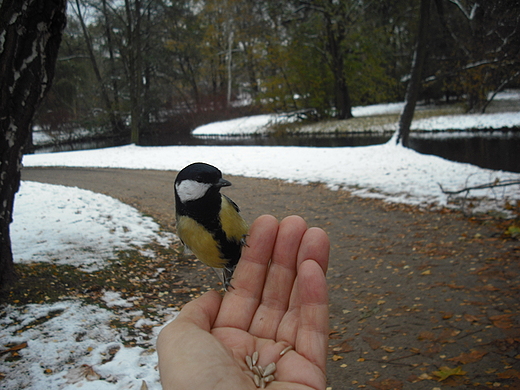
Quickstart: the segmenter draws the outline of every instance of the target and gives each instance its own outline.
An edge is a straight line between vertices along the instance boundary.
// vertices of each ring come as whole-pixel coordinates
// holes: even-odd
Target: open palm
[[[328,328],[328,303],[325,276],[328,261],[329,243],[327,236],[321,229],[313,228],[309,229],[301,218],[295,216],[284,219],[279,225],[274,216],[261,216],[252,225],[246,247],[234,275],[233,286],[222,298],[217,292],[212,291],[186,305],[176,319],[162,330],[158,340],[159,365],[163,389],[256,389],[252,372],[244,360],[256,351],[259,356],[257,364],[265,368],[270,363],[276,363],[275,379],[267,386],[272,389],[324,389],[326,383],[325,370]],[[280,355],[288,346],[292,347],[284,354]]]

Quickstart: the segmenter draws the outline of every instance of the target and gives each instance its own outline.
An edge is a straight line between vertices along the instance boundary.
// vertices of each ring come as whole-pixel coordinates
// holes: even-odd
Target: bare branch
[[[449,191],[444,189],[440,183],[438,184],[444,194],[450,195],[454,195],[473,190],[483,189],[490,188],[503,187],[513,185],[520,185],[520,180],[506,180],[502,181],[496,181],[489,183],[479,185],[470,187],[466,187],[460,190],[456,191]]]

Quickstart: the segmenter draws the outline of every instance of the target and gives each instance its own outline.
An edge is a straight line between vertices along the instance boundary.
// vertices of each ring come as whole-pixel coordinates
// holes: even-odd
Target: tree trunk
[[[345,33],[343,29],[332,23],[330,15],[325,15],[326,19],[327,36],[328,44],[328,51],[331,58],[330,61],[332,71],[334,79],[334,89],[335,107],[337,111],[336,116],[339,119],[349,119],[353,117],[352,112],[351,101],[345,76],[344,61],[344,55],[342,45],[343,40],[344,42]]]
[[[410,128],[419,94],[422,82],[422,71],[427,49],[427,36],[430,7],[430,0],[421,0],[420,9],[419,30],[411,68],[411,74],[405,97],[405,105],[399,121],[397,133],[396,143],[406,147],[409,147],[409,138]]]
[[[131,135],[131,143],[138,145],[140,140],[140,131],[143,111],[142,96],[143,85],[142,74],[141,31],[141,7],[140,0],[135,0],[132,7],[130,0],[125,0],[125,6],[127,17],[127,29],[129,68],[130,90],[130,95]]]
[[[31,122],[36,108],[50,87],[54,74],[55,64],[62,35],[66,22],[66,0],[3,0],[0,9],[0,90],[0,126],[2,134],[0,138],[0,287],[4,287],[13,281],[15,277],[9,227],[12,220],[15,193],[19,190],[22,152],[29,136]]]

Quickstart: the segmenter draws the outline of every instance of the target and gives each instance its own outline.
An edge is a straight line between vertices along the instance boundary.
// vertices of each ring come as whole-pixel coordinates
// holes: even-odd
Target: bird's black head
[[[222,178],[222,172],[217,168],[208,164],[199,162],[188,165],[180,171],[175,180],[175,192],[179,200],[183,203],[200,199],[207,195],[218,194],[221,187],[230,186],[230,182]]]

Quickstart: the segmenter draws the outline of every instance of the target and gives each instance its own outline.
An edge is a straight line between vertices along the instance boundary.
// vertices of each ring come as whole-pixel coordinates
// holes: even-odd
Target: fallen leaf
[[[464,317],[465,320],[469,322],[478,322],[479,320],[480,319],[476,316],[468,314],[465,314]]]
[[[367,336],[363,336],[362,339],[369,345],[372,350],[376,350],[381,347],[382,343],[378,340],[374,338]]]
[[[436,338],[435,334],[433,332],[429,331],[424,331],[420,333],[418,337],[418,340],[435,340]]]
[[[450,368],[446,366],[442,366],[438,371],[433,372],[433,374],[437,377],[439,382],[445,380],[450,377],[456,375],[464,375],[467,373],[460,368],[462,367]]]
[[[447,320],[452,318],[453,316],[453,312],[445,312],[442,317],[443,320]]]
[[[378,390],[399,390],[403,388],[403,382],[402,382],[396,379],[390,378],[389,379],[385,379],[381,381],[369,381],[369,384]]]
[[[520,372],[514,369],[509,369],[502,373],[498,373],[497,376],[500,378],[507,379],[511,379],[515,378],[520,379]]]
[[[344,357],[340,355],[339,355],[336,354],[332,356],[332,360],[335,361],[341,360],[345,358]]]
[[[457,362],[462,364],[466,364],[479,361],[488,353],[485,351],[472,350],[471,352],[467,353],[462,353],[458,356],[451,358],[447,359],[448,361],[452,361]]]
[[[502,315],[498,315],[490,317],[489,318],[493,323],[494,326],[501,329],[508,329],[512,327],[513,325],[511,318],[511,314],[506,314]]]
[[[64,378],[66,378],[68,384],[74,384],[86,379],[89,381],[95,381],[100,379],[101,377],[90,365],[84,364],[84,365],[72,369],[68,371]]]
[[[23,343],[13,346],[5,350],[1,351],[0,350],[0,355],[7,353],[12,352],[18,351],[27,347],[28,346],[27,342],[23,342]]]
[[[430,380],[434,378],[427,373],[424,373],[420,375],[419,376],[418,378],[422,380]]]
[[[436,341],[443,343],[453,343],[454,341],[451,337],[457,336],[461,331],[457,329],[452,329],[446,328],[437,339]]]
[[[350,345],[348,344],[348,340],[346,340],[338,344],[332,346],[332,350],[333,352],[346,353],[353,351],[355,349]]]

